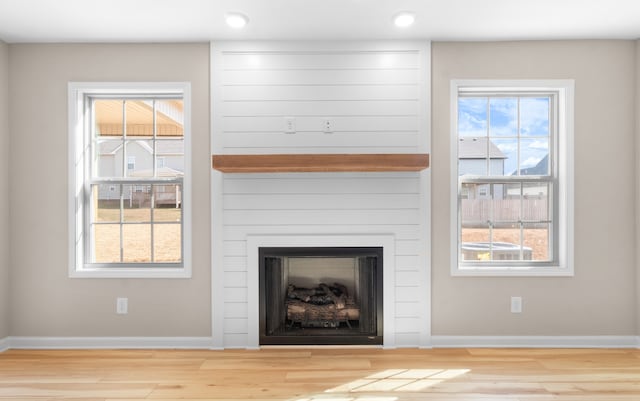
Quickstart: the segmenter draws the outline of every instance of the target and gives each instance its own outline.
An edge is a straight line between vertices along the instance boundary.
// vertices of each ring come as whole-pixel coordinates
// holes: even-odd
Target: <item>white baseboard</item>
[[[2,338],[4,339],[0,339],[0,353],[5,351],[9,349],[9,343],[8,338]]]
[[[640,348],[640,337],[630,336],[431,336],[433,348],[475,348],[545,348]]]
[[[158,349],[209,349],[212,345],[212,339],[209,337],[7,337],[7,348],[16,349],[149,349],[153,348]]]
[[[208,337],[8,337],[0,340],[0,353],[9,349],[214,349],[212,338]],[[636,348],[640,349],[640,336],[431,336],[431,346],[424,346],[420,348]]]

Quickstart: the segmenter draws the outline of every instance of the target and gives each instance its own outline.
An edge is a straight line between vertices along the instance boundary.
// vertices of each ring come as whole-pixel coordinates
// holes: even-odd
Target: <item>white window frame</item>
[[[574,276],[574,271],[574,151],[574,80],[452,80],[450,87],[450,127],[450,159],[451,175],[450,181],[451,217],[451,275],[458,276]],[[556,154],[558,189],[556,194],[557,200],[557,218],[554,222],[557,226],[557,259],[549,263],[513,264],[497,263],[493,264],[489,263],[478,266],[461,265],[459,259],[459,205],[458,196],[459,186],[458,163],[458,99],[461,90],[468,92],[476,91],[480,92],[519,93],[530,91],[547,91],[557,93],[557,111],[558,115],[555,150]]]
[[[191,172],[191,86],[189,82],[70,82],[68,86],[69,138],[69,189],[68,212],[69,236],[69,277],[74,278],[190,278],[192,274],[192,233]],[[116,267],[106,266],[96,266],[85,262],[85,226],[85,210],[86,200],[85,181],[89,172],[88,165],[91,155],[89,120],[90,114],[87,108],[87,96],[100,95],[126,96],[135,94],[156,95],[178,95],[183,98],[184,114],[184,172],[182,194],[182,262],[179,267],[162,267],[158,264],[145,264],[145,266],[120,264]]]

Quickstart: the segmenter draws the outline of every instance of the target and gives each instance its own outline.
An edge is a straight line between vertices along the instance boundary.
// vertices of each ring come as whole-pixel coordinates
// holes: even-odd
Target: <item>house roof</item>
[[[158,156],[179,155],[184,154],[184,142],[181,140],[158,140],[156,143],[156,152]],[[105,141],[99,143],[99,155],[115,155],[122,147],[122,141]],[[129,143],[137,143],[144,149],[151,154],[154,151],[148,141],[138,141]]]
[[[151,136],[155,133],[158,137],[179,136],[184,135],[184,107],[182,99],[164,99],[154,102],[143,99],[127,99],[126,104],[126,131],[128,137]],[[94,108],[97,130],[101,136],[107,136],[117,137],[123,135],[123,101],[119,99],[95,99]],[[154,108],[156,113],[154,118]]]
[[[156,177],[180,177],[184,176],[184,172],[173,169],[165,166],[166,167],[160,167],[156,169]],[[150,169],[144,169],[140,170],[136,170],[128,173],[130,177],[149,177],[153,175],[153,171]]]
[[[544,175],[549,174],[549,166],[548,168],[549,160],[549,156],[547,153],[534,167],[525,168],[520,170],[520,175]],[[516,175],[517,171],[512,174]]]
[[[507,159],[507,156],[492,142],[490,140],[487,147],[487,137],[464,137],[459,140],[458,154],[460,159],[486,159],[488,154],[490,159]]]

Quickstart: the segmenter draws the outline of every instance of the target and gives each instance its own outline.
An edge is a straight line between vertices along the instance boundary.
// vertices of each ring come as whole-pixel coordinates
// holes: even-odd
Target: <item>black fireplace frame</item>
[[[260,301],[259,310],[259,345],[383,345],[383,339],[383,247],[326,247],[259,247],[259,297]],[[266,335],[266,316],[267,312],[264,297],[266,290],[266,262],[266,258],[273,257],[306,257],[304,256],[315,257],[377,257],[375,276],[375,286],[376,328],[375,333],[359,334],[349,334],[331,335],[330,330],[320,335]]]

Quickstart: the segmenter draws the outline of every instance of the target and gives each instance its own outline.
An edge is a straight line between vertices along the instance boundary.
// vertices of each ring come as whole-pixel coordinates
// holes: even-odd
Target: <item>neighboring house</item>
[[[116,177],[123,176],[123,170],[127,168],[127,177],[153,177],[153,149],[146,140],[134,140],[127,143],[126,167],[123,159],[124,155],[123,142],[119,141],[102,141],[99,146],[98,170],[102,177]],[[184,163],[184,143],[180,140],[157,140],[156,145],[156,177],[178,177],[183,175]],[[172,204],[179,208],[181,202],[179,189],[174,185],[162,185],[156,186],[155,201],[156,205]],[[124,200],[132,205],[141,206],[149,201],[150,195],[148,186],[134,186],[123,190]],[[102,201],[120,200],[120,187],[117,183],[100,189],[98,199]]]
[[[489,175],[504,176],[504,164],[507,157],[497,146],[486,137],[464,137],[459,139],[458,156],[459,160],[458,171],[459,175],[477,175],[482,176],[487,175],[487,160],[490,171]],[[463,197],[470,199],[486,198],[490,198],[489,185],[484,184],[474,185],[474,190],[468,190],[471,186],[467,186],[467,191],[463,191]]]
[[[464,137],[459,140],[458,154],[459,160],[459,175],[487,175],[487,159],[489,159],[490,175],[504,175],[504,162],[507,157],[496,145],[485,137]]]
[[[521,175],[549,175],[549,155],[547,154],[534,166],[532,167],[521,169],[520,172]]]
[[[532,167],[526,168],[520,170],[520,174],[530,176],[545,175],[549,175],[549,156],[547,153],[536,165]],[[542,199],[546,198],[547,190],[547,186],[539,186],[527,186],[522,189],[523,195],[529,198],[538,198]],[[514,195],[518,196],[521,194],[513,191],[509,190],[507,195]],[[516,174],[515,170],[512,175]]]

